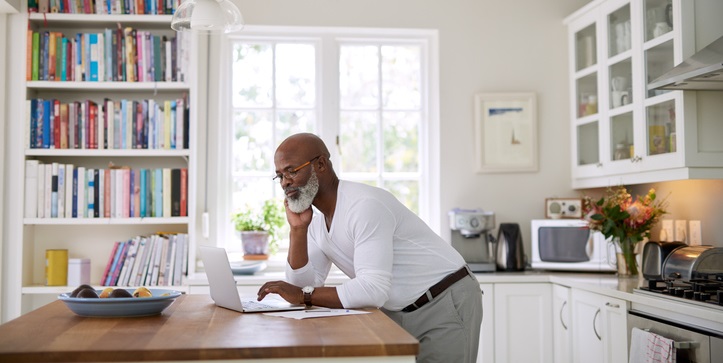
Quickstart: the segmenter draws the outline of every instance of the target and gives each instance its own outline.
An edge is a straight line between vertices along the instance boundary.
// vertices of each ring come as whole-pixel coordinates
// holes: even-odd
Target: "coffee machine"
[[[478,209],[468,210],[456,208],[449,212],[451,235],[451,244],[463,257],[473,272],[492,272],[496,270],[494,239],[490,233],[495,227],[494,213]]]

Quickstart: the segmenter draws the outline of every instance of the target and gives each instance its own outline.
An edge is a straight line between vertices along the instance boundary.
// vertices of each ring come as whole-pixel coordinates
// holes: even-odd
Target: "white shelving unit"
[[[189,61],[185,82],[88,82],[26,81],[26,29],[46,29],[71,34],[78,32],[99,31],[121,25],[149,31],[156,35],[176,36],[170,28],[171,15],[36,14],[28,14],[24,3],[20,14],[8,16],[8,26],[14,35],[8,39],[8,53],[16,55],[9,58],[9,68],[17,71],[8,75],[7,80],[16,92],[7,95],[6,107],[9,115],[6,125],[9,141],[5,169],[11,174],[6,178],[8,189],[14,191],[6,203],[18,209],[7,216],[5,248],[3,259],[2,292],[2,321],[9,320],[57,298],[58,293],[71,291],[75,286],[44,286],[45,249],[66,247],[71,258],[91,258],[91,285],[101,288],[100,280],[115,241],[126,241],[136,236],[162,232],[173,233],[188,233],[189,239],[188,274],[195,274],[197,162],[198,64],[197,60],[199,39],[195,36],[190,40]],[[24,218],[23,208],[25,189],[25,160],[36,159],[44,163],[58,162],[93,168],[107,168],[109,163],[137,168],[188,168],[187,217],[107,218]],[[56,98],[66,102],[90,99],[100,102],[104,99],[143,99],[168,100],[183,97],[187,99],[190,110],[188,149],[157,150],[141,149],[90,150],[86,149],[37,149],[28,147],[27,136],[28,120],[26,101],[35,98]],[[184,278],[184,284],[170,288],[189,291]]]
[[[723,159],[719,157],[723,149],[716,141],[723,137],[723,128],[718,117],[721,111],[722,92],[666,91],[648,90],[649,83],[723,34],[723,23],[711,19],[707,14],[723,14],[723,2],[703,0],[692,1],[670,0],[597,0],[564,19],[568,27],[571,103],[572,188],[604,187],[622,184],[633,184],[685,179],[723,178]]]

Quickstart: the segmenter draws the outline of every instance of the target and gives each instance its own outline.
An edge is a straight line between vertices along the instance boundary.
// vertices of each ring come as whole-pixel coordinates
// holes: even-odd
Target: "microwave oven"
[[[549,219],[545,220],[532,220],[531,227],[532,256],[531,261],[532,268],[552,270],[579,271],[616,271],[615,246],[607,241],[605,237],[598,231],[589,230],[587,221],[577,219]]]

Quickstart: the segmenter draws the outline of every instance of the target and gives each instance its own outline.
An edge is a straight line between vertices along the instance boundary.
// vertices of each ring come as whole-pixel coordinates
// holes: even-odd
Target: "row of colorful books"
[[[189,57],[188,51],[190,38],[187,34],[179,32],[176,37],[169,38],[164,35],[155,35],[148,31],[137,30],[131,27],[120,28],[120,23],[118,29],[105,29],[101,32],[77,33],[73,36],[68,36],[58,31],[27,31],[26,81],[73,81],[158,82],[186,82]]]
[[[180,4],[180,0],[28,0],[28,12],[53,13],[96,14],[173,14]]]
[[[115,218],[184,217],[188,215],[188,173],[187,168],[132,169],[128,167],[115,167],[107,169],[100,169],[77,167],[71,164],[48,163],[44,165],[37,160],[26,160],[25,183],[25,218]]]
[[[184,98],[172,100],[158,101],[152,99],[142,100],[105,100],[99,105],[91,100],[63,103],[57,99],[35,99],[27,100],[28,129],[28,146],[33,149],[189,149],[189,109]]]
[[[175,234],[156,234],[149,236],[137,236],[127,241],[115,242],[100,282],[103,286],[180,286],[182,282],[182,276],[187,275],[188,257],[188,235],[183,233]]]

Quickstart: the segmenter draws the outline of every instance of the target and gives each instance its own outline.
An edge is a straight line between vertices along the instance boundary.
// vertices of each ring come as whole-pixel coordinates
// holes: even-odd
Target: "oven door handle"
[[[697,348],[700,344],[698,342],[694,341],[680,341],[682,342],[675,341],[673,344],[676,349],[682,349],[684,350]]]

